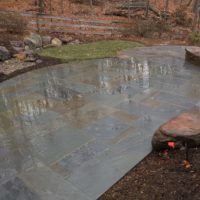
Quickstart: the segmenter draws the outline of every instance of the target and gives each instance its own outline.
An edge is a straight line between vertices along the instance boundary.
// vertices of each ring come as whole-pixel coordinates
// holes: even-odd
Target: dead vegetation
[[[121,28],[119,32],[121,38],[126,38],[130,39],[136,37],[142,37],[154,39],[163,39],[172,40],[176,39],[181,40],[185,40],[188,38],[188,34],[193,30],[194,32],[198,32],[194,27],[194,6],[195,0],[168,0],[164,1],[156,0],[150,0],[148,7],[148,12],[146,6],[140,7],[129,7],[127,3],[129,1],[115,0],[65,0],[67,1],[49,0],[51,1],[44,0],[44,4],[40,5],[45,5],[44,14],[50,14],[58,16],[67,16],[79,18],[94,19],[106,21],[108,20],[118,22],[123,22]],[[21,9],[25,11],[35,12],[40,4],[37,5],[32,1],[28,2],[24,2],[20,0],[16,3],[12,2],[15,0],[11,0],[4,6],[8,9],[13,8],[16,10]],[[23,22],[22,27],[20,30],[23,30]],[[20,3],[23,6],[19,7]],[[0,10],[2,7],[1,3]],[[144,0],[143,2],[148,2]],[[114,38],[117,36],[113,36]]]

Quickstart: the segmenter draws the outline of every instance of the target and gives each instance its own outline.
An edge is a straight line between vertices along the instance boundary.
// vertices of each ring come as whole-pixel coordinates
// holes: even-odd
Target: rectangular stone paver
[[[5,183],[0,186],[0,199],[3,200],[43,200],[31,189],[19,178],[15,178]]]
[[[78,168],[85,163],[89,161],[99,155],[107,149],[108,147],[106,144],[102,143],[95,139],[95,140],[92,141],[82,146],[76,150],[66,156],[51,166],[52,169],[60,174],[66,178],[67,178]]]
[[[106,143],[110,142],[108,141],[120,135],[124,131],[129,128],[129,125],[117,119],[113,118],[109,116],[99,120],[92,125],[84,129],[84,130],[87,134],[88,135],[95,137],[97,140],[102,141],[105,143]]]
[[[148,114],[153,108],[144,104],[135,102],[133,101],[126,101],[124,102],[123,102],[117,106],[115,107],[120,110],[121,110],[130,114],[132,114],[139,117],[143,115]]]
[[[188,109],[194,106],[197,101],[192,101],[192,100],[187,98],[183,96],[172,94],[165,92],[161,92],[159,93],[155,96],[155,100],[156,99],[160,101],[167,102],[175,105],[182,106]]]
[[[101,161],[96,159],[92,159],[94,160],[89,161],[79,168],[69,177],[68,181],[92,198],[94,200],[96,199],[103,193],[112,185],[122,176],[122,173],[118,170],[116,169],[112,166],[108,165]]]
[[[90,137],[76,129],[72,128],[66,126],[66,127],[59,128],[59,129],[43,136],[38,136],[31,140],[31,142],[34,154],[44,162],[49,163],[53,162],[57,160],[61,157],[73,151],[91,140],[92,140],[92,137]]]
[[[39,166],[21,174],[20,175],[20,176],[29,187],[34,188],[34,190],[38,193],[41,198],[41,200],[87,200],[92,200],[88,197],[81,191],[69,182],[65,180],[60,176],[41,164]]]

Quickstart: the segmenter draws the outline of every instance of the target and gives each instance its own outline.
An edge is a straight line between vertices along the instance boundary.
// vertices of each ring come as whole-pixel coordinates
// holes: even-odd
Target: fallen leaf
[[[189,161],[185,160],[183,162],[183,166],[187,169],[191,168],[192,166]]]

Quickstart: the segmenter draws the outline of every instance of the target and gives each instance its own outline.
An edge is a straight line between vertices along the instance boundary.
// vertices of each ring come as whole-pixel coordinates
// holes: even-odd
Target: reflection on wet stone
[[[114,58],[84,61],[79,63],[63,64],[29,72],[6,81],[0,84],[0,199],[6,200],[25,199],[41,199],[20,180],[14,176],[22,177],[33,186],[45,200],[60,197],[72,200],[81,199],[91,200],[96,198],[129,170],[150,151],[151,136],[155,129],[167,120],[183,111],[199,105],[200,90],[199,85],[200,69],[184,61],[184,47],[167,47],[138,48],[125,53],[131,57],[122,58]],[[59,182],[61,190],[56,190],[56,194],[52,193]],[[38,163],[43,164],[44,168],[38,169]],[[94,182],[97,177],[99,182]],[[45,180],[39,179],[45,176]]]

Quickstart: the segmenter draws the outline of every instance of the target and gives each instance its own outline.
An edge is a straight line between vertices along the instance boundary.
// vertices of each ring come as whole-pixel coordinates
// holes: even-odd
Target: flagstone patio
[[[29,72],[6,81],[0,84],[0,200],[95,200],[147,155],[151,152],[151,139],[154,132],[161,124],[180,113],[200,104],[200,67],[185,62],[184,46],[156,46],[131,49],[122,52],[118,58],[112,58],[86,61],[78,63],[66,64],[45,68]]]

